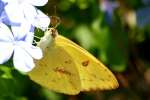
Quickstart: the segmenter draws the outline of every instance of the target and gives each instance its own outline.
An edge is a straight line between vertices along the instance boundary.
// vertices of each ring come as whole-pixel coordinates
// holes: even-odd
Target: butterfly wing
[[[69,54],[73,59],[75,62],[77,70],[78,69],[80,77],[81,83],[81,91],[82,91],[98,90],[98,89],[100,90],[113,89],[118,87],[118,83],[115,77],[107,67],[106,67],[99,61],[93,56],[84,49],[79,46],[71,41],[67,39],[62,36],[59,35],[56,39],[57,45],[59,45],[63,47]]]
[[[44,46],[45,44],[41,43],[43,42],[39,43],[40,48],[41,47],[44,48],[44,56],[41,60],[36,62],[36,66],[29,74],[30,78],[34,81],[43,86],[51,90],[53,90],[62,93],[73,95],[77,94],[80,92],[81,86],[80,80],[77,68],[76,67],[75,68],[76,64],[74,61],[74,60],[63,47],[56,44],[54,40],[53,42],[48,44],[47,42],[46,46]]]

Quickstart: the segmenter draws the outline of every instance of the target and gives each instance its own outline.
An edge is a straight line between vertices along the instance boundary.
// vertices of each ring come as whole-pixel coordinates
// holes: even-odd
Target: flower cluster
[[[35,65],[33,59],[41,59],[42,57],[42,52],[40,48],[38,47],[33,46],[32,44],[34,36],[34,31],[35,27],[39,28],[44,31],[47,28],[50,23],[50,19],[42,12],[35,7],[36,6],[43,6],[49,1],[47,0],[0,0],[0,64],[2,64],[7,61],[12,57],[15,68],[19,70],[20,71],[27,72],[31,71],[34,67]]]

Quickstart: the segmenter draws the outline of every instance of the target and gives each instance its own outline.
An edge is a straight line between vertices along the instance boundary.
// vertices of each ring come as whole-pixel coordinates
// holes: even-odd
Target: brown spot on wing
[[[57,67],[53,70],[56,72],[63,74],[70,75],[68,76],[73,75],[68,71],[67,71],[62,67]]]
[[[87,67],[88,66],[90,61],[88,60],[86,60],[82,62],[82,66]]]

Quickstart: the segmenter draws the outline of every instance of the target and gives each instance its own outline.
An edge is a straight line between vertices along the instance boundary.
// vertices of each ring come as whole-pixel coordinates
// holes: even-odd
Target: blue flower
[[[31,71],[34,67],[35,65],[33,59],[33,58],[36,59],[41,59],[42,57],[42,52],[40,48],[38,47],[33,46],[32,44],[27,41],[29,41],[28,35],[31,35],[30,33],[25,34],[19,33],[14,33],[13,31],[13,34],[10,30],[5,24],[1,23],[0,24],[0,64],[2,64],[10,59],[12,56],[13,54],[13,63],[16,69],[18,69],[18,70],[23,72],[27,72]],[[30,37],[32,36],[29,36]]]
[[[148,25],[150,25],[150,15],[149,10],[150,12],[150,7],[146,7],[138,9],[135,13],[136,15],[136,23],[138,27],[143,28]]]
[[[49,0],[2,0],[3,2],[7,4],[4,9],[5,9],[4,14],[3,12],[3,16],[7,16],[7,18],[8,18],[12,28],[13,26],[17,27],[15,26],[21,26],[19,25],[23,23],[21,22],[25,22],[25,21],[31,24],[32,26],[37,27],[43,30],[47,29],[48,25],[50,24],[50,20],[49,17],[35,7],[36,6],[41,6],[45,5],[48,1]],[[6,22],[8,22],[7,20]]]
[[[101,0],[101,6],[100,6],[102,11],[104,11],[105,19],[107,24],[112,25],[113,23],[113,15],[114,9],[115,9],[120,5],[115,1],[105,0]]]

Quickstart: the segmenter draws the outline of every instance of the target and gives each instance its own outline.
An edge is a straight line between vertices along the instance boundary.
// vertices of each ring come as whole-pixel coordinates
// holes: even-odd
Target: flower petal
[[[43,5],[47,4],[48,0],[27,0],[25,1],[35,6],[45,6]]]
[[[12,55],[14,47],[13,46],[11,43],[1,42],[0,43],[0,64],[1,64],[9,60]]]
[[[31,25],[30,29],[30,33],[29,31],[26,35],[25,41],[31,44],[33,43],[34,37],[34,33],[35,27]]]
[[[32,25],[37,27],[43,30],[44,30],[49,26],[50,22],[50,18],[44,14],[44,13],[39,10],[38,10],[34,7],[30,5],[25,4],[24,7],[24,13],[26,17],[26,18]]]
[[[18,45],[22,48],[30,55],[35,59],[41,59],[43,55],[42,56],[42,51],[39,47],[33,46],[33,45],[26,42],[24,42],[20,41],[19,43],[18,41]]]
[[[5,24],[1,23],[0,24],[0,41],[5,41],[10,42],[14,40],[13,36],[10,30]]]
[[[20,5],[17,3],[8,3],[5,7],[5,11],[10,21],[11,23],[12,21],[12,25],[17,26],[18,26],[19,23],[23,21],[22,20],[24,19],[23,8],[22,10],[22,5]]]
[[[31,25],[34,21],[35,17],[37,14],[36,8],[33,6],[28,4],[24,4],[23,7],[23,9],[24,15],[27,20],[27,22],[28,20]]]
[[[15,39],[20,40],[24,39],[27,34],[30,33],[30,32],[32,25],[25,20],[23,21],[22,22],[20,27],[18,26],[11,26],[12,31]],[[33,36],[32,39],[31,41],[33,41]]]
[[[43,30],[47,29],[50,23],[50,18],[42,12],[39,10],[37,10],[37,15],[34,21],[34,25],[39,28]]]
[[[14,50],[14,54],[13,61],[15,68],[19,70],[20,71],[24,72],[28,72],[32,70],[33,69],[35,65],[31,56],[24,50],[18,46],[16,46]]]
[[[38,59],[38,60],[42,58],[43,57],[42,50],[38,47],[32,46],[31,44],[30,48],[28,45],[25,49],[34,59]]]
[[[18,0],[0,0],[6,3],[11,3],[18,2]]]
[[[5,11],[6,10],[3,10],[0,15],[0,22],[1,22],[7,25],[12,25]]]
[[[3,2],[0,0],[0,16],[3,10],[4,10],[4,6],[5,6],[4,2]]]
[[[34,33],[32,32],[28,32],[30,33],[26,34],[25,41],[31,44],[33,43],[34,37]]]

